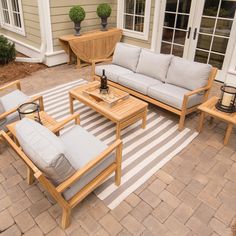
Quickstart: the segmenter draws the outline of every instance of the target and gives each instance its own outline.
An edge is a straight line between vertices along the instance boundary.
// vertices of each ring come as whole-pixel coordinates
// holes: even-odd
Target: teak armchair
[[[21,85],[19,80],[17,80],[1,87],[0,88],[0,93],[1,93],[10,89],[15,88],[20,91],[21,91]],[[32,97],[27,100],[27,102],[31,102],[30,101],[34,102],[38,102],[39,106],[40,106],[40,110],[42,111],[44,110],[43,97],[38,95],[33,97]],[[18,107],[17,106],[13,108],[2,113],[0,113],[0,121],[6,119],[7,117],[15,112],[16,112]]]
[[[84,166],[78,170],[68,178],[57,186],[55,186],[35,164],[31,160],[24,152],[21,148],[16,145],[10,137],[3,131],[0,132],[1,139],[2,137],[25,163],[28,169],[28,182],[31,183],[34,177],[38,180],[57,202],[63,210],[62,217],[62,229],[66,229],[70,222],[70,218],[71,210],[79,203],[98,186],[109,176],[115,171],[115,183],[117,186],[120,185],[121,177],[121,168],[122,148],[122,144],[121,140],[117,140],[109,146],[101,153],[97,157],[90,161]],[[63,195],[64,191],[77,182],[90,171],[99,163],[104,160],[115,151],[116,155],[114,161],[104,169],[94,178],[86,185],[80,190],[72,197],[67,201]],[[65,126],[65,125],[74,120],[76,125],[79,124],[79,114],[74,114],[69,117],[55,126],[53,130],[54,133],[60,135],[59,133]],[[93,144],[91,142],[91,149]]]

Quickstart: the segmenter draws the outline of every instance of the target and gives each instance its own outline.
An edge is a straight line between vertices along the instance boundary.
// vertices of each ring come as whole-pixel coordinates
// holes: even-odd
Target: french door
[[[236,8],[236,0],[163,0],[161,6],[160,24],[158,38],[157,50],[162,53],[171,54],[199,62],[208,63],[218,68],[219,72],[216,79],[223,81],[228,69],[236,37],[236,16],[235,12]]]

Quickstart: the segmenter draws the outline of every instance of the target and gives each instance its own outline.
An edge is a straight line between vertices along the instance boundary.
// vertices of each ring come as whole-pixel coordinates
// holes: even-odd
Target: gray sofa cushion
[[[118,83],[128,88],[132,89],[141,93],[145,95],[147,95],[148,88],[151,86],[156,85],[162,84],[162,82],[158,80],[138,73],[133,73],[135,74],[120,76],[118,80]]]
[[[171,61],[172,55],[160,54],[158,54],[146,49],[142,49],[136,72],[139,73],[143,74],[162,81],[164,82],[166,78],[167,72]]]
[[[168,84],[163,84],[159,85],[153,86],[148,89],[148,96],[149,96],[159,101],[176,108],[178,109],[182,109],[182,105],[184,96],[184,94],[188,93],[190,90],[185,89],[174,85]],[[189,108],[196,105],[200,104],[202,100],[203,96],[204,95],[195,94],[197,95],[190,96],[187,106]]]
[[[113,57],[112,63],[126,68],[133,71],[134,73],[136,70],[141,50],[141,48],[131,45],[123,43],[117,43],[116,46]]]
[[[25,118],[16,124],[16,136],[22,148],[26,154],[39,169],[56,185],[62,182],[67,178],[72,175],[75,171],[74,169],[64,154],[65,148],[63,142],[54,134],[50,130],[36,122],[29,119]]]
[[[125,74],[132,74],[134,73],[130,70],[120,66],[112,64],[108,64],[110,65],[100,65],[96,66],[95,70],[95,74],[99,76],[102,76],[102,70],[105,69],[105,73],[108,79],[109,80],[117,83],[118,81],[118,77]]]
[[[209,75],[212,67],[210,65],[196,62],[192,62],[178,57],[174,57],[171,62],[167,75],[166,83],[167,81],[167,83],[182,87],[190,90],[194,90],[198,88],[200,88],[206,85],[207,84]]]
[[[81,126],[76,125],[59,137],[63,143],[65,147],[65,153],[70,162],[75,169],[80,169],[86,165],[89,161],[93,160],[102,152],[108,147],[94,136],[86,131]],[[69,188],[63,193],[64,197],[68,200],[85,186],[108,166],[115,161],[115,156],[112,154],[93,168],[88,173],[81,177],[81,179]]]

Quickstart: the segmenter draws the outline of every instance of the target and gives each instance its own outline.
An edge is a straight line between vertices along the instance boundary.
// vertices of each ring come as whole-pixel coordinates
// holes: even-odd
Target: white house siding
[[[25,31],[25,36],[18,34],[3,28],[0,28],[0,34],[3,34],[9,37],[28,45],[32,46],[36,48],[40,48],[41,43],[40,26],[39,20],[38,9],[37,0],[22,0],[22,6],[23,16]]]
[[[85,9],[86,15],[85,20],[81,24],[81,28],[82,26],[81,32],[98,29],[100,28],[100,18],[97,16],[96,11],[98,4],[105,2],[110,4],[112,8],[112,13],[110,18],[108,19],[109,27],[116,27],[116,18],[117,6],[115,0],[106,0],[108,1],[100,0],[60,0],[62,1],[54,0],[50,0],[51,21],[52,27],[53,43],[53,47],[54,51],[58,51],[62,49],[58,40],[59,37],[65,35],[74,33],[74,28],[73,30],[74,25],[71,21],[68,15],[70,8],[75,5],[81,5]]]

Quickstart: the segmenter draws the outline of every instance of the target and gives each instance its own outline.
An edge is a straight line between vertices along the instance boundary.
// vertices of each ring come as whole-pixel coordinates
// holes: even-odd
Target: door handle
[[[197,28],[195,28],[194,31],[193,40],[195,40],[197,35]]]
[[[191,27],[189,27],[187,35],[187,39],[189,39],[191,32]]]

